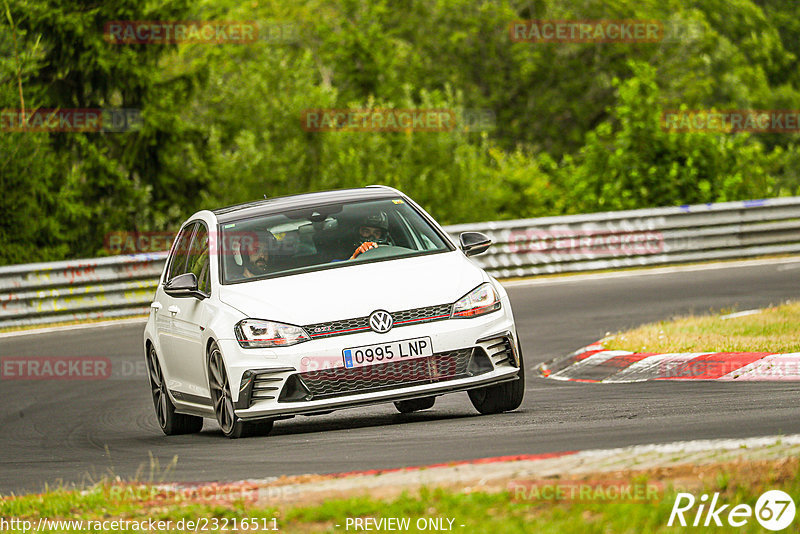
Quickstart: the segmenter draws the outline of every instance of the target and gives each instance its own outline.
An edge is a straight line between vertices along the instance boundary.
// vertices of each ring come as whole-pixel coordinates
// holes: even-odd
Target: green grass
[[[99,484],[81,492],[58,489],[43,494],[4,498],[0,503],[0,518],[28,519],[36,524],[40,517],[91,520],[133,519],[196,520],[200,518],[217,518],[218,523],[246,518],[264,518],[268,523],[274,517],[281,532],[346,532],[346,517],[409,518],[413,533],[418,518],[454,518],[453,531],[466,533],[563,532],[599,533],[612,532],[667,532],[680,530],[666,526],[677,493],[662,470],[660,480],[665,481],[665,490],[653,501],[640,502],[605,500],[580,502],[534,499],[514,491],[462,493],[443,489],[424,489],[388,500],[363,497],[331,499],[319,505],[277,508],[260,507],[241,501],[218,505],[170,500],[143,502],[128,498],[126,492],[114,491],[114,486]],[[690,491],[697,497],[702,493],[721,492],[720,503],[754,505],[759,495],[769,489],[783,489],[800,503],[800,463],[795,459],[775,461],[742,462],[703,469],[702,485]],[[651,474],[633,473],[612,478],[640,484],[648,478],[654,481]],[[763,530],[752,517],[743,529],[722,528],[717,531],[756,532]]]
[[[635,352],[720,352],[743,351],[787,353],[800,351],[800,302],[794,302],[763,310],[757,314],[725,319],[720,315],[704,316],[687,316],[645,325],[615,335],[603,341],[603,345],[609,350],[627,350]]]

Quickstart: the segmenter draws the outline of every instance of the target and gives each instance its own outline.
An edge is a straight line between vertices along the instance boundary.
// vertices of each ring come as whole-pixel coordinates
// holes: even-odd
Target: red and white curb
[[[118,479],[83,490],[83,495],[105,490],[111,496],[135,498],[140,506],[157,507],[177,502],[228,505],[234,504],[285,505],[305,505],[322,503],[327,500],[366,496],[379,499],[396,498],[409,491],[416,491],[422,488],[449,488],[463,493],[511,491],[542,481],[550,482],[589,475],[595,476],[607,473],[611,482],[619,482],[622,471],[638,471],[672,466],[714,464],[746,461],[777,460],[800,457],[800,434],[734,439],[695,440],[658,444],[636,445],[611,449],[595,449],[493,457],[382,470],[353,471],[329,474],[310,474],[224,482],[194,482],[154,483],[128,482]],[[15,496],[0,496],[0,501],[13,500]]]
[[[264,504],[308,498],[316,494],[324,497],[359,494],[377,496],[387,492],[395,494],[424,487],[452,487],[464,492],[506,490],[518,481],[559,478],[590,473],[618,473],[624,470],[637,470],[686,464],[698,465],[743,460],[764,460],[796,457],[800,452],[800,435],[771,436],[737,439],[696,440],[658,444],[639,445],[610,449],[599,449],[499,457],[380,471],[355,472],[326,475],[307,481],[293,477],[280,481],[278,486],[262,487],[258,501]]]
[[[616,481],[620,472],[690,464],[697,465],[741,461],[772,460],[797,457],[800,453],[800,434],[736,439],[695,440],[660,444],[637,445],[619,448],[545,453],[495,457],[384,470],[371,470],[330,474],[289,476],[224,483],[192,484],[165,484],[157,486],[160,491],[150,499],[156,504],[159,500],[196,497],[206,502],[210,500],[224,501],[242,500],[263,505],[297,504],[323,502],[328,499],[367,496],[375,498],[397,497],[404,492],[437,487],[452,488],[462,492],[511,490],[523,481],[554,480],[588,474],[608,473]]]
[[[800,381],[800,353],[737,352],[669,353],[644,353],[606,350],[599,342],[583,348],[565,357],[540,364],[538,368],[540,375],[547,378],[559,380],[600,383],[624,383],[657,380],[712,380],[735,381]]]

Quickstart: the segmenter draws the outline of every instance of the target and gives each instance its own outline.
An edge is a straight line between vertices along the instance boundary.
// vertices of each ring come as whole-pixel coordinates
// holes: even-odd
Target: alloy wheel
[[[167,424],[167,404],[168,400],[167,395],[166,386],[161,369],[156,357],[155,349],[151,347],[148,353],[147,362],[153,400],[156,413],[159,424],[164,429]]]
[[[236,420],[230,387],[222,356],[218,349],[214,349],[210,354],[209,363],[209,382],[213,405],[217,420],[221,428],[226,435],[233,431]]]

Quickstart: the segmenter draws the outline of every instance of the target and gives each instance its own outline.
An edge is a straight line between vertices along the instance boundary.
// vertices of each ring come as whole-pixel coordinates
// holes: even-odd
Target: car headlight
[[[289,346],[310,340],[310,338],[303,328],[292,325],[269,321],[253,319],[245,319],[237,323],[234,328],[237,340],[242,348],[268,348]]]
[[[460,299],[453,305],[452,318],[469,318],[483,315],[497,310],[501,308],[500,298],[494,288],[490,283],[484,283],[471,291],[466,295]]]

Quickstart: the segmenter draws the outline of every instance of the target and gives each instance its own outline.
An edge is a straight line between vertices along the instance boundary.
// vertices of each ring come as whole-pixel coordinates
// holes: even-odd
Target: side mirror
[[[164,285],[164,292],[171,296],[178,298],[194,297],[201,300],[207,298],[207,295],[199,291],[197,279],[194,273],[189,272],[176,276]]]
[[[484,234],[477,232],[465,232],[460,234],[460,242],[462,251],[468,256],[471,256],[483,253],[489,248],[492,243],[491,239]]]

